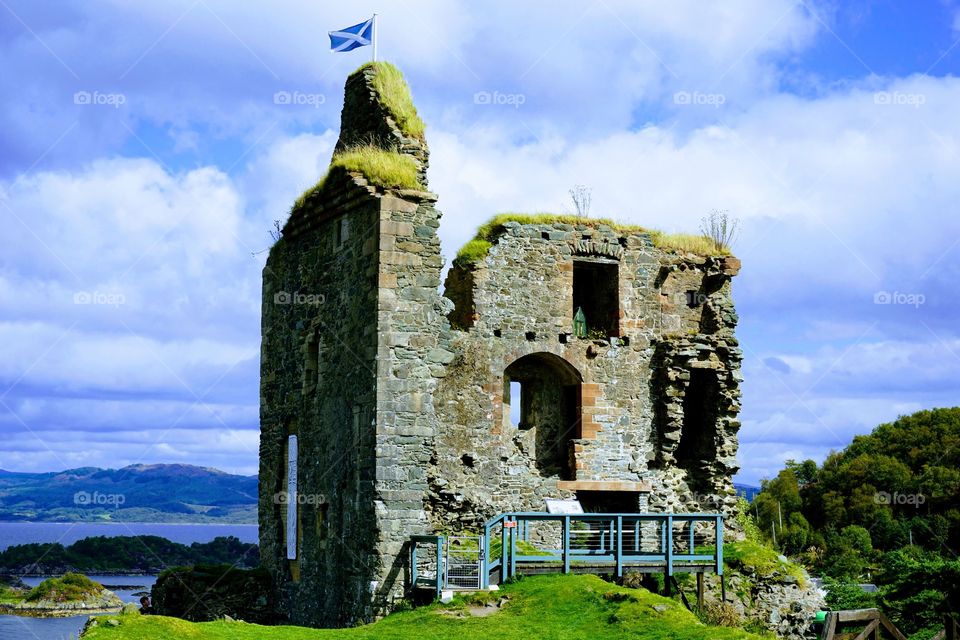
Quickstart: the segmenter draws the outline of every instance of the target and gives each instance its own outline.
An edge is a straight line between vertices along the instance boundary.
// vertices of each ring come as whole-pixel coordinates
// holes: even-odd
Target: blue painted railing
[[[421,589],[426,588],[434,590],[437,598],[441,597],[441,592],[446,585],[446,577],[444,573],[444,562],[445,536],[439,535],[416,535],[410,537],[410,583],[414,589]],[[435,554],[435,571],[432,576],[419,574],[418,565],[418,548],[422,545],[431,545]]]
[[[564,515],[526,512],[504,513],[485,523],[481,540],[481,588],[488,588],[491,572],[499,571],[502,581],[517,574],[517,567],[525,564],[554,565],[557,571],[569,573],[573,564],[610,566],[617,576],[622,576],[625,566],[656,568],[671,577],[674,573],[710,568],[718,575],[723,575],[723,530],[724,516],[720,514],[643,514],[629,513]],[[560,527],[560,549],[543,549],[543,544],[530,545],[531,529],[536,523],[557,523]],[[698,534],[704,543],[698,549],[696,541]],[[517,547],[520,542],[527,543],[519,552]]]

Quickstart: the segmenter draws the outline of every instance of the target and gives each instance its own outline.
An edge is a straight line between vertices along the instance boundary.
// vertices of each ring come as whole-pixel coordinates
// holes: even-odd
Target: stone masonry
[[[282,614],[294,624],[344,626],[378,617],[404,595],[409,536],[440,531],[476,532],[486,519],[508,510],[544,511],[544,498],[578,498],[587,511],[729,511],[734,507],[741,351],[733,334],[737,320],[730,283],[740,264],[731,256],[703,256],[661,250],[646,231],[621,229],[585,219],[576,225],[549,219],[531,225],[509,220],[496,227],[490,251],[478,261],[451,266],[441,295],[440,215],[432,192],[384,188],[356,173],[334,170],[320,188],[295,208],[263,271],[260,533],[262,562],[273,577]],[[428,155],[426,143],[403,135],[371,84],[377,68],[368,66],[348,78],[338,151],[362,142],[416,159],[424,186]],[[288,436],[298,436],[297,496],[286,497]],[[287,518],[289,499],[297,500],[295,559],[287,559]],[[580,308],[587,322],[579,333],[573,319]]]

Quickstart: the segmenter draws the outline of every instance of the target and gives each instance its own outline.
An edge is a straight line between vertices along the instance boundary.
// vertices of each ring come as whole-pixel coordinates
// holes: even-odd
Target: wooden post
[[[699,572],[696,574],[697,590],[697,603],[698,609],[703,609],[704,603],[704,576],[703,572]]]

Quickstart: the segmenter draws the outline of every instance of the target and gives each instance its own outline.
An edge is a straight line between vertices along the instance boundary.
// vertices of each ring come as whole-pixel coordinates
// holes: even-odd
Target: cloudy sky
[[[746,358],[740,481],[751,483],[777,472],[786,458],[818,458],[878,424],[919,409],[959,404],[960,342],[956,280],[960,277],[960,44],[960,4],[953,0],[830,1],[752,0],[645,2],[432,2],[171,0],[162,2],[0,0],[0,220],[0,469],[23,471],[181,461],[252,475],[257,467],[260,274],[273,220],[284,217],[291,201],[323,174],[336,138],[343,80],[371,51],[331,54],[325,33],[381,13],[381,54],[404,69],[429,132],[431,189],[440,194],[444,251],[449,260],[481,221],[498,211],[569,211],[567,190],[576,183],[593,188],[593,213],[672,231],[696,231],[701,216],[720,208],[743,221],[735,250],[745,265],[734,285]]]

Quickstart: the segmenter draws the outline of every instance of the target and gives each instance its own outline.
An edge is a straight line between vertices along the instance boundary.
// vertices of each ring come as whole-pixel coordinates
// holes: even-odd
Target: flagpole
[[[378,19],[376,11],[373,15],[372,23],[373,39],[373,62],[377,62],[378,46]]]

